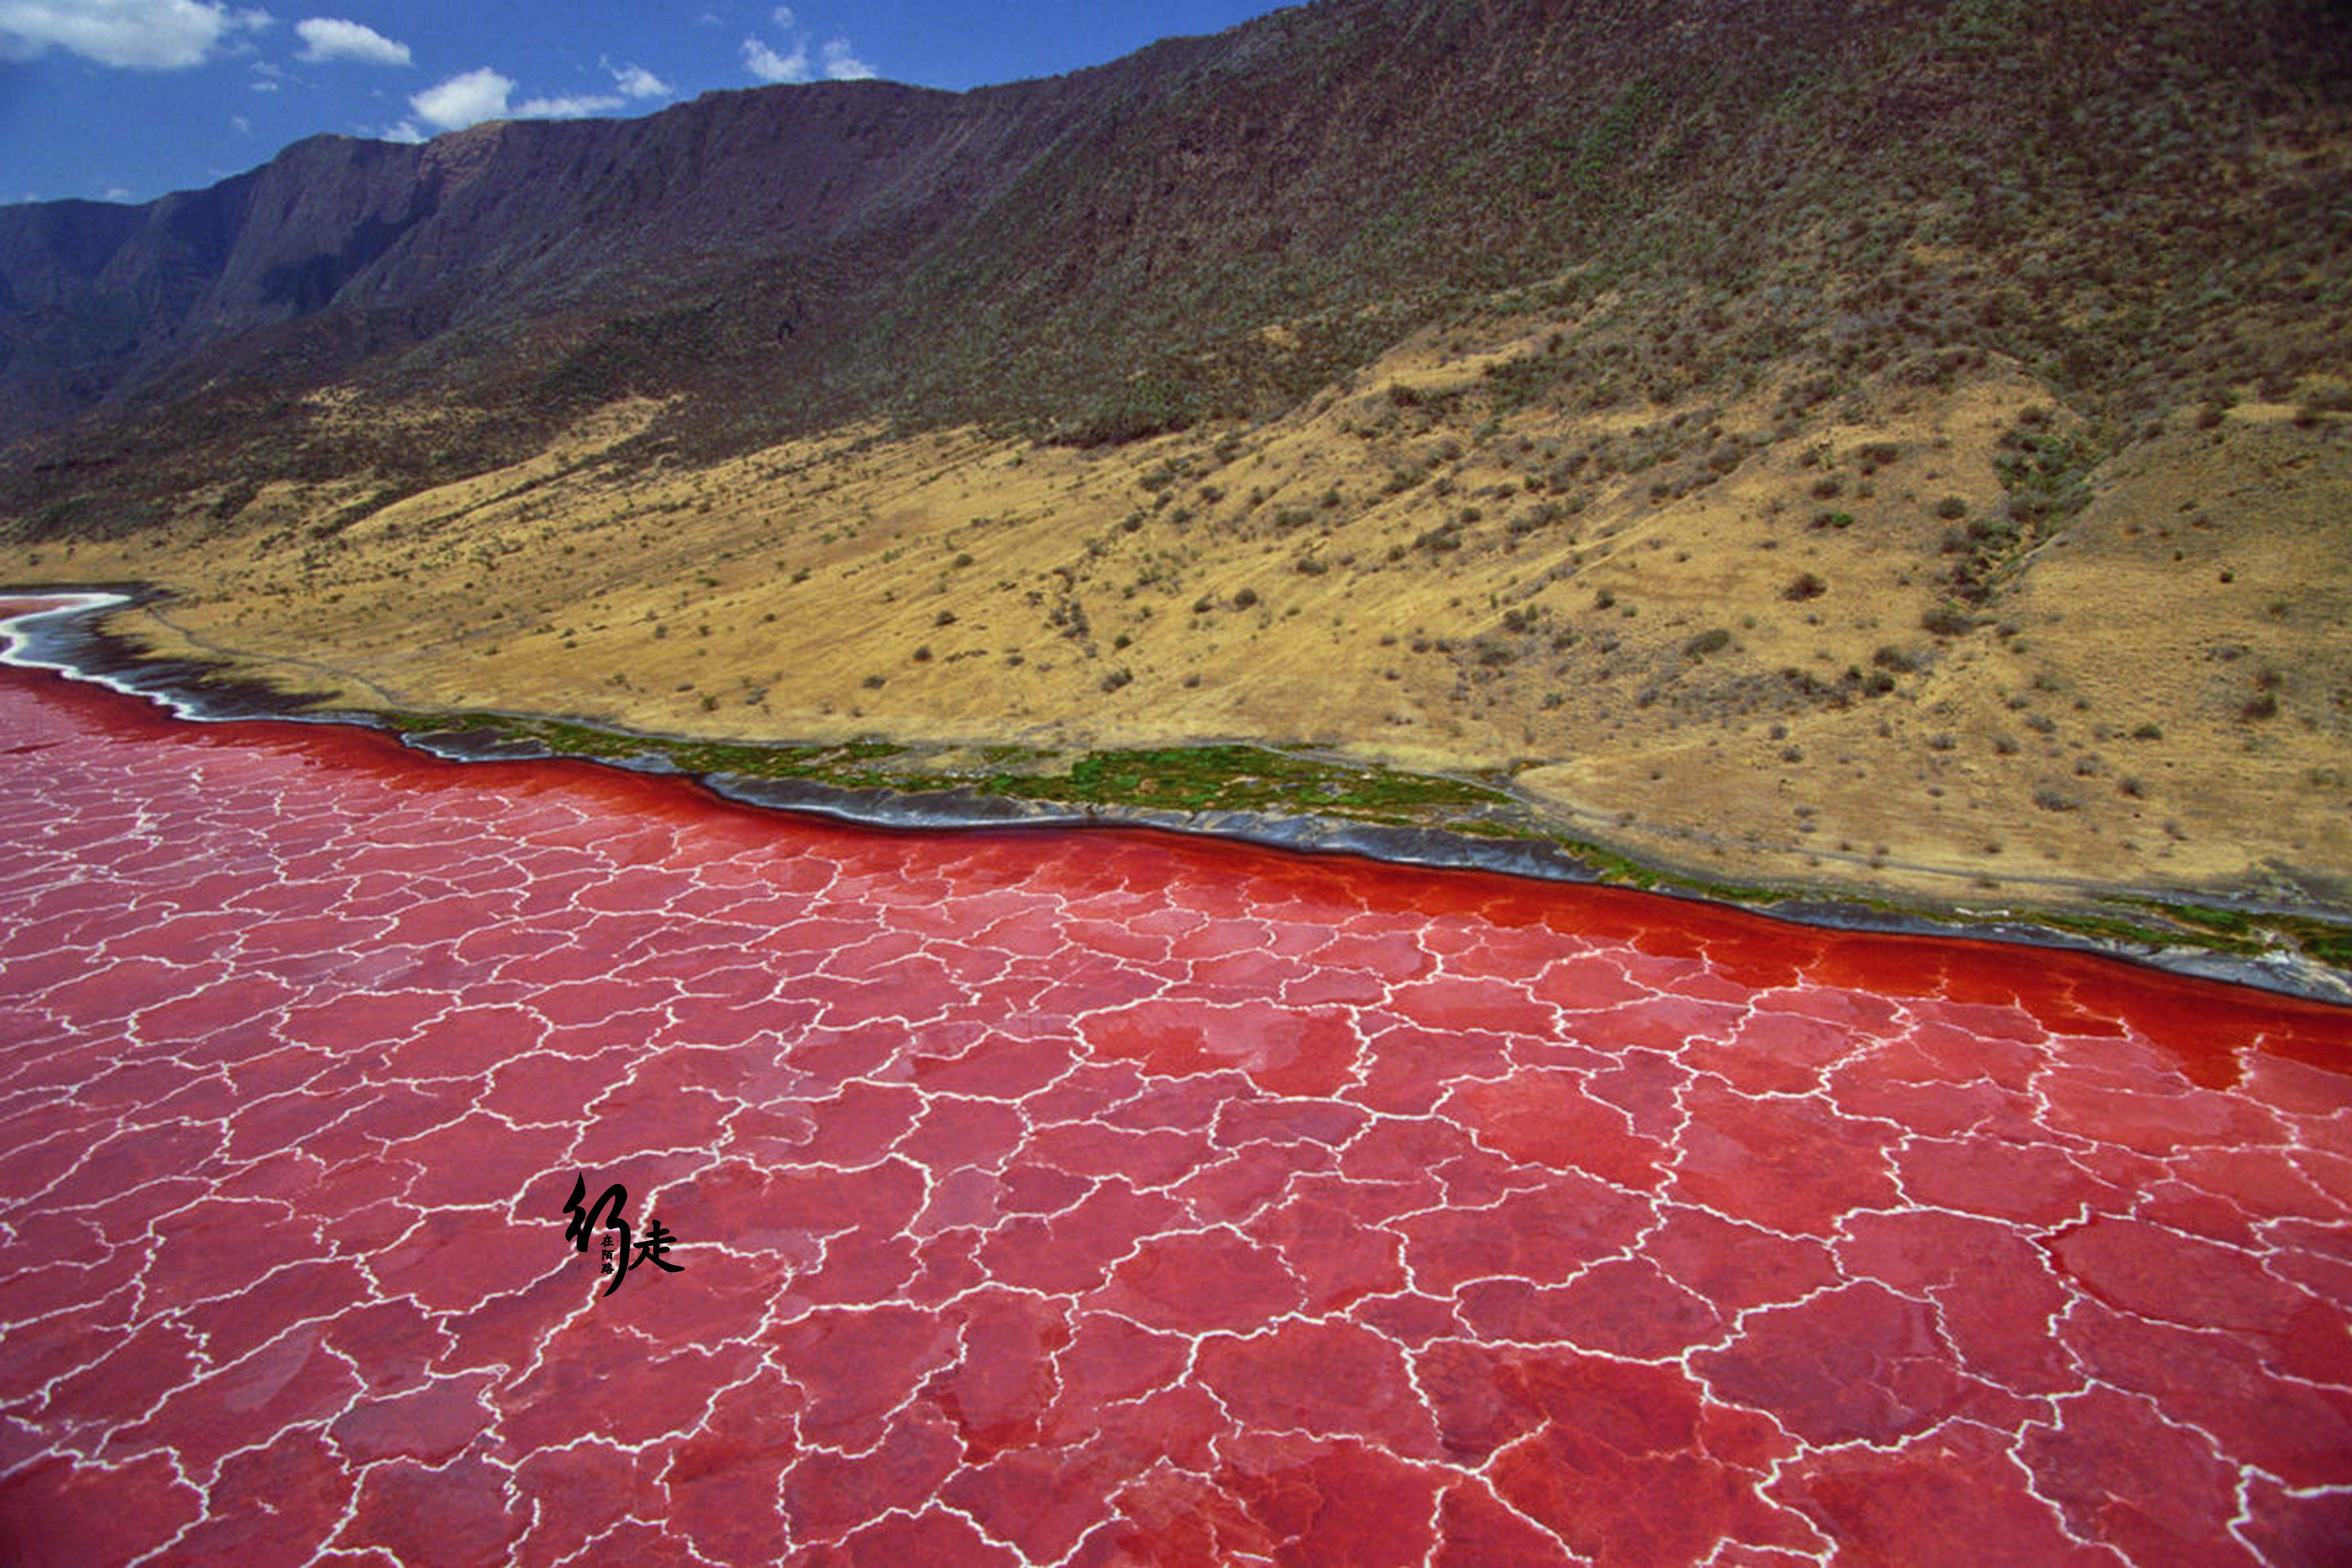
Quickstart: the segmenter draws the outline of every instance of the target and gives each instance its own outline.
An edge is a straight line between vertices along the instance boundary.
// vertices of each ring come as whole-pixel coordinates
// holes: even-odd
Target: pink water
[[[363,732],[278,723],[185,725],[114,694],[6,670],[0,689],[0,1557],[11,1563],[2342,1563],[2352,1530],[2352,1015],[2044,951],[1822,932],[1656,899],[1123,833],[891,836],[738,810],[685,785],[566,763],[451,765]],[[673,1233],[678,1274],[639,1266],[615,1289],[565,1237],[563,1202],[580,1175]]]

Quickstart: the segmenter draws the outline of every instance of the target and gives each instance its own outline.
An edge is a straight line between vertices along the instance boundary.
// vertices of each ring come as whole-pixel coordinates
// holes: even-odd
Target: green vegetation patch
[[[2267,918],[2263,923],[2296,943],[2308,957],[2338,970],[2352,971],[2352,927],[2306,917],[2278,916]]]
[[[2162,929],[2135,927],[2147,934],[2137,939],[2247,955],[2284,949],[2298,950],[2310,959],[2339,970],[2352,971],[2352,925],[2305,915],[2138,899],[2120,901],[2146,910]]]
[[[394,710],[377,715],[404,737],[488,732],[505,740],[533,742],[558,754],[621,763],[656,758],[687,773],[727,773],[753,778],[799,778],[852,787],[889,787],[910,791],[955,788],[1049,804],[1121,805],[1194,811],[1308,812],[1416,825],[1455,814],[1519,810],[1507,793],[1454,779],[1303,758],[1244,744],[1100,752],[1080,755],[1062,773],[1037,769],[1052,753],[1013,744],[982,747],[979,756],[992,771],[979,774],[929,766],[924,751],[870,736],[835,745],[757,744],[635,734],[574,721],[476,710],[442,714]],[[887,758],[898,764],[887,772],[870,766]]]
[[[2011,432],[2003,443],[2009,449],[1994,459],[1997,472],[2009,496],[2009,513],[2019,523],[2048,524],[2079,512],[2091,500],[2090,472],[2109,455],[2109,446],[2088,432],[2062,436],[2034,430],[2030,426]]]
[[[664,760],[685,773],[728,773],[755,777],[818,777],[830,768],[898,752],[900,747],[859,741],[839,747],[699,742],[679,738],[639,735],[572,721],[478,710],[443,714],[393,710],[376,715],[404,737],[444,736],[488,731],[506,740],[532,741],[561,755],[623,763],[645,759]]]
[[[849,788],[955,789],[1049,805],[1318,816],[1440,830],[1474,838],[1540,844],[1577,858],[1606,882],[1763,910],[1805,894],[1802,889],[1717,882],[1651,866],[1545,825],[1504,788],[1474,781],[1322,759],[1242,743],[1085,752],[1053,773],[1054,752],[1009,742],[977,749],[986,773],[933,766],[933,751],[866,736],[839,744],[759,744],[635,734],[574,721],[477,710],[446,714],[394,710],[376,715],[405,737],[489,732],[503,739],[536,742],[557,754],[621,763],[659,758],[683,773],[802,779]],[[2191,948],[2244,957],[2289,949],[2340,971],[2352,971],[2352,926],[2309,917],[2134,898],[2105,900],[2116,912],[2043,909],[2005,909],[1996,918],[2133,946]],[[1986,912],[1863,897],[1857,906],[1963,928],[1990,917]]]
[[[1311,812],[1392,821],[1424,822],[1433,814],[1511,806],[1515,803],[1501,791],[1447,778],[1315,761],[1251,746],[1215,746],[1091,752],[1076,760],[1066,774],[1039,776],[994,775],[982,783],[987,791],[1040,800],[1088,804],[1125,804],[1186,810]]]

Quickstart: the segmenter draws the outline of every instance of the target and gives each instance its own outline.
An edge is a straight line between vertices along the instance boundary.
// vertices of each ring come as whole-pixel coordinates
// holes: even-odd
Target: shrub
[[[1806,601],[1822,595],[1828,590],[1825,581],[1813,573],[1806,572],[1792,580],[1782,591],[1783,598],[1794,602]]]
[[[1713,628],[1692,637],[1684,645],[1683,651],[1686,657],[1696,658],[1719,651],[1731,644],[1731,635],[1727,629]]]
[[[1190,426],[1205,412],[1200,395],[1193,388],[1160,377],[1127,384],[1103,398],[1075,423],[1058,431],[1055,438],[1062,444],[1084,447],[1125,443]]]

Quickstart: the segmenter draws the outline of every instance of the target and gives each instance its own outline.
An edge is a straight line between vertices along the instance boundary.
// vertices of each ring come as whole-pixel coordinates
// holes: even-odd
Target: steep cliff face
[[[196,349],[320,310],[355,273],[432,208],[432,186],[418,179],[418,149],[320,138],[292,147],[268,166],[201,191],[176,194],[138,209],[57,203],[0,210],[0,434],[40,427],[135,387]]]
[[[2012,0],[1767,1],[1328,0],[1066,77],[956,95],[869,81],[717,93],[639,121],[486,124],[415,148],[319,137],[239,177],[132,209],[75,202],[0,209],[0,514],[68,521],[55,508],[82,493],[118,527],[195,474],[373,470],[394,489],[513,457],[591,407],[633,393],[680,400],[649,441],[698,461],[845,418],[1016,419],[1086,441],[1286,406],[1424,321],[1545,278],[1624,286],[1654,363],[1614,366],[1618,381],[1654,386],[1710,373],[1739,300],[1772,299],[1739,353],[1876,359],[1973,342],[2146,403],[2216,375],[2273,373],[2344,195],[2341,159],[2311,158],[2345,123],[2347,26],[2320,0],[2142,0],[2049,13]],[[429,402],[436,438],[397,449],[289,402],[331,382],[369,407]],[[2187,357],[2216,341],[2226,363]]]
[[[666,289],[747,258],[803,256],[854,236],[935,221],[941,208],[986,200],[992,173],[1014,163],[1041,118],[1010,97],[973,100],[884,84],[829,85],[801,90],[718,94],[641,121],[486,124],[415,148],[323,136],[292,146],[265,167],[202,191],[173,195],[138,209],[66,202],[0,209],[0,436],[20,435],[138,392],[200,353],[287,323],[328,314],[371,318],[389,326],[368,342],[416,342],[450,329],[509,326],[582,303],[658,305]]]

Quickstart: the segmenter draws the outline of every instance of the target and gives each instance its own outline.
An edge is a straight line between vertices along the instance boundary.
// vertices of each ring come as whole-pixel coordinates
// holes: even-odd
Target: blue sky
[[[287,143],[320,132],[397,139],[423,139],[488,118],[642,115],[711,89],[864,76],[953,89],[1053,74],[1111,59],[1163,36],[1212,32],[1278,7],[1268,0],[1034,0],[1012,6],[965,0],[808,0],[787,7],[740,0],[320,0],[317,7],[225,0],[0,0],[0,204],[69,197],[142,202],[172,190],[199,187],[265,162]]]

